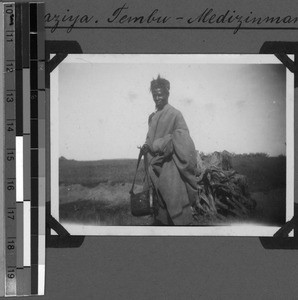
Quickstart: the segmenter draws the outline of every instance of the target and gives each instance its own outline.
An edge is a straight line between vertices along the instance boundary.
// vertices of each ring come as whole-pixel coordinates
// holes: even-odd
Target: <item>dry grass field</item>
[[[107,225],[150,225],[153,221],[151,217],[135,217],[130,214],[129,192],[133,178],[136,165],[136,160],[129,159],[117,160],[83,161],[68,160],[64,158],[59,158],[59,180],[60,200],[59,204],[60,216],[61,221],[73,222],[78,224]],[[284,156],[274,157],[268,157],[263,154],[232,155],[232,166],[238,173],[247,176],[249,188],[252,196],[257,202],[256,208],[252,214],[242,221],[256,222],[266,224],[279,225],[284,223],[285,210],[286,164],[286,159]],[[137,189],[142,189],[141,184],[144,173],[141,167],[137,181]],[[201,224],[211,224],[215,221],[211,218],[202,218]],[[229,222],[233,222],[232,218]]]

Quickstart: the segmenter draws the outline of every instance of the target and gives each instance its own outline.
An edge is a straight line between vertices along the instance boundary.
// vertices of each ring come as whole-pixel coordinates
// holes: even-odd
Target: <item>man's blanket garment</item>
[[[191,205],[194,204],[197,198],[197,183],[195,175],[196,163],[196,155],[195,146],[189,134],[189,131],[181,112],[167,103],[163,109],[153,114],[149,117],[149,130],[147,135],[146,142],[155,156],[149,155],[149,171],[150,177],[160,196],[158,200],[159,206],[166,209],[175,225],[189,225],[192,221],[192,216]]]

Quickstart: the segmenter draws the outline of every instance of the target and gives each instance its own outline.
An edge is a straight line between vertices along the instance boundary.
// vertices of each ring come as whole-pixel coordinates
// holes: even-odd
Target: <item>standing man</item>
[[[152,80],[150,88],[156,108],[156,111],[149,116],[149,128],[145,144],[142,147],[143,153],[148,155],[150,178],[158,194],[157,201],[158,211],[156,217],[156,224],[163,225],[190,225],[193,220],[191,206],[196,202],[197,196],[197,183],[195,175],[196,163],[196,155],[195,146],[189,134],[189,131],[181,112],[176,109],[168,103],[170,87],[170,82],[158,75],[157,79]]]

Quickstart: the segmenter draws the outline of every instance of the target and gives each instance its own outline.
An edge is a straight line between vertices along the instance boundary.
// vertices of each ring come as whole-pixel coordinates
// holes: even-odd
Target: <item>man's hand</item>
[[[148,154],[146,153],[150,152],[150,148],[148,144],[145,143],[141,148],[141,150],[143,154]]]

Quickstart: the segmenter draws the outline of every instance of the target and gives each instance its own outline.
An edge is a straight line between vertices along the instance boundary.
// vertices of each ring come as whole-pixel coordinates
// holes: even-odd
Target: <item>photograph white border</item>
[[[71,235],[120,236],[273,236],[280,228],[276,226],[266,226],[250,224],[238,224],[218,226],[101,226],[79,225],[63,222],[62,224]],[[282,64],[274,55],[268,54],[257,54],[253,55],[239,54],[149,54],[70,54],[62,63],[120,63],[149,63],[202,64]],[[59,123],[58,88],[59,84],[58,71],[59,66],[51,74],[50,105],[51,144],[51,213],[53,217],[59,221],[59,130]],[[287,69],[286,74],[286,157],[287,164],[286,181],[286,221],[291,220],[294,215],[294,74]],[[293,60],[293,55],[289,57]],[[289,236],[294,236],[292,232]]]

